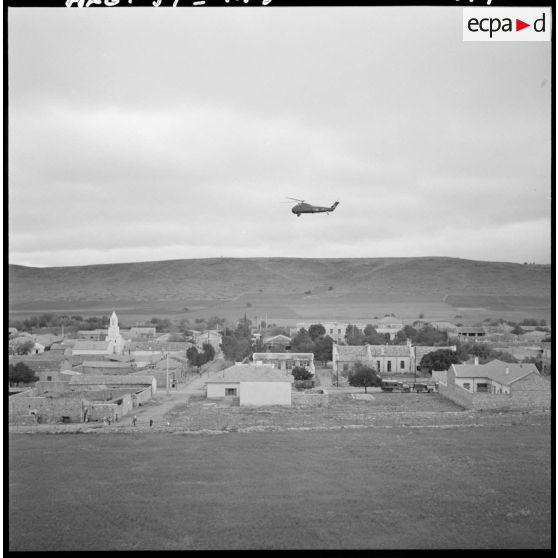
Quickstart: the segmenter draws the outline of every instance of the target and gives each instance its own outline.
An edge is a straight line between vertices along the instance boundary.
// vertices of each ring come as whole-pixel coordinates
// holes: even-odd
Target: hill
[[[336,293],[360,293],[443,297],[449,295],[550,296],[550,266],[465,260],[461,259],[427,257],[421,258],[327,259],[273,258],[226,258],[179,260],[65,267],[37,268],[9,265],[9,298],[12,305],[41,301],[163,301],[195,299],[230,299],[247,292],[265,292],[277,294],[291,294],[326,291],[331,286]]]
[[[272,258],[215,258],[63,267],[37,268],[9,265],[9,312],[12,317],[21,317],[47,311],[56,313],[71,312],[86,315],[105,313],[115,308],[120,316],[132,317],[137,321],[155,316],[207,317],[214,314],[234,320],[248,311],[251,319],[267,315],[277,323],[291,323],[306,319],[365,319],[390,313],[411,321],[423,314],[430,320],[458,319],[465,323],[492,316],[513,319],[532,317],[550,319],[551,266],[479,261],[437,257],[417,258],[354,258],[338,259]]]

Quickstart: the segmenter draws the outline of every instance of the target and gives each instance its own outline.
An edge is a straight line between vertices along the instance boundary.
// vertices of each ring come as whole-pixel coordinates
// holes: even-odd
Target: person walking
[[[137,416],[134,415],[133,420],[132,418],[132,422],[133,426],[136,426],[137,422]]]
[[[149,423],[151,428],[152,425],[153,427],[153,419],[150,419]]]

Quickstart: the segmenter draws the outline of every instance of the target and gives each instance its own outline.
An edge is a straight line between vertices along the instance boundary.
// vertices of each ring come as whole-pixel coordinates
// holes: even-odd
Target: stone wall
[[[524,378],[515,382],[511,386],[511,397],[514,408],[528,408],[551,409],[551,383],[548,378],[532,374]]]
[[[134,406],[135,407],[145,403],[153,397],[153,393],[152,386],[149,387],[138,393],[134,394],[132,398]]]
[[[132,395],[129,393],[107,402],[99,403],[91,403],[88,408],[89,421],[101,420],[105,417],[109,417],[114,421],[121,420],[126,415],[132,411],[133,405]]]
[[[21,394],[17,396],[13,396],[8,399],[8,405],[9,421],[17,423],[20,421],[22,416],[28,416],[32,410],[37,412],[40,416],[41,422],[59,422],[63,416],[70,417],[70,422],[81,422],[83,418],[83,413],[87,406],[87,402],[81,398],[53,397],[39,397],[28,396]]]
[[[447,383],[447,384],[440,382],[438,386],[438,392],[443,396],[466,409],[473,409],[473,394],[461,387],[454,384]]]
[[[473,393],[455,384],[449,384],[439,383],[439,393],[466,409],[483,410],[518,410],[551,409],[551,390],[550,381],[535,374],[531,374],[511,384],[511,394]]]
[[[118,406],[114,403],[94,403],[89,408],[89,420],[94,421],[102,421],[103,418],[109,418],[114,421],[117,413]]]
[[[69,382],[55,381],[40,381],[36,383],[35,387],[37,391],[37,395],[41,396],[48,393],[53,394],[59,394],[67,392],[68,388]]]

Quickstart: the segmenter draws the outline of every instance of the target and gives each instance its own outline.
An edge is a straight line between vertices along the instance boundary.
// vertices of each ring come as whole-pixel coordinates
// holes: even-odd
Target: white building
[[[269,366],[241,365],[231,366],[224,370],[216,377],[206,382],[207,399],[238,399],[240,406],[261,406],[274,405],[291,406],[292,376]]]
[[[522,364],[508,363],[497,360],[481,365],[478,364],[478,358],[475,358],[475,364],[452,364],[451,369],[454,375],[454,384],[469,391],[477,393],[509,394],[513,384],[519,380],[528,376],[533,375],[540,378],[540,374],[534,364]]]
[[[257,366],[271,366],[277,369],[287,371],[290,375],[290,371],[295,367],[305,367],[311,374],[315,374],[314,357],[314,353],[302,353],[284,352],[278,353],[266,352],[264,353],[253,353],[253,363]]]
[[[111,316],[108,330],[104,341],[80,340],[76,341],[72,349],[72,356],[101,355],[122,354],[124,349],[125,341],[120,334],[118,323],[118,319],[114,310]]]
[[[328,321],[317,320],[309,322],[300,322],[296,324],[296,332],[303,328],[308,330],[311,325],[322,325],[325,330],[325,334],[332,338],[337,343],[344,342],[346,330],[349,325],[355,326],[359,331],[363,332],[368,323],[357,321],[358,322]]]

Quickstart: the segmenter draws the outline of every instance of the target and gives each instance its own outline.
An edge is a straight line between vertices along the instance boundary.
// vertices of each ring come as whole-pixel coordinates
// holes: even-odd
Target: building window
[[[405,362],[406,361],[402,360],[400,362],[400,369],[403,370],[405,369]]]
[[[225,396],[237,396],[237,388],[225,388]]]
[[[47,376],[47,381],[52,381],[52,376]]]
[[[381,365],[380,361],[376,361],[376,370],[379,372],[381,369]]]
[[[387,372],[391,372],[392,368],[392,364],[391,360],[388,360],[387,363]]]
[[[464,383],[463,386],[465,389],[470,390],[470,383]]]

